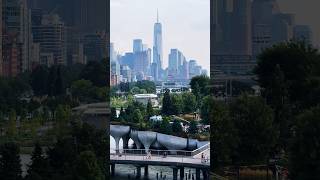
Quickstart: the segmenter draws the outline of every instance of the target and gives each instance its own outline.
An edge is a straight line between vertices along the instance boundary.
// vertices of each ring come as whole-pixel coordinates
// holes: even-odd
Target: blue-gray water
[[[173,178],[172,173],[173,173],[171,168],[170,167],[154,166],[149,166],[149,173],[148,177],[144,177],[144,168],[141,169],[141,178],[139,179],[156,180],[157,180],[157,172],[158,174],[158,180],[162,180],[160,177],[162,171],[162,178],[167,177],[164,179],[168,180],[172,180]],[[136,179],[136,168],[132,165],[116,165],[115,170],[115,176],[110,178],[112,180],[121,180]],[[186,172],[188,177],[190,172],[190,179],[192,179],[192,173],[194,176],[194,180],[195,178],[195,169],[193,169],[185,168],[184,174],[185,173],[186,175]],[[180,171],[178,171],[178,177],[180,177]]]

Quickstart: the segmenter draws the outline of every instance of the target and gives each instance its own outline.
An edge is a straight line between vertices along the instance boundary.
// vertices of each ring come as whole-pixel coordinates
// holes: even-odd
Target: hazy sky
[[[170,48],[177,48],[181,50],[188,59],[197,59],[202,66],[209,70],[210,52],[210,44],[209,40],[210,34],[210,0],[110,0],[111,4],[111,42],[115,42],[115,48],[121,52],[132,51],[132,40],[136,38],[141,38],[151,49],[153,42],[153,26],[156,19],[156,15],[157,7],[159,10],[160,20],[163,26],[163,35],[164,63],[166,67]],[[282,12],[292,13],[296,14],[296,23],[301,24],[310,25],[313,31],[314,39],[314,43],[319,46],[320,44],[320,23],[319,19],[320,15],[320,0],[278,0]]]
[[[153,26],[156,21],[157,9],[159,10],[159,19],[162,24],[163,38],[163,61],[165,67],[167,67],[168,61],[168,55],[171,48],[177,48],[182,51],[188,60],[192,59],[196,59],[205,69],[209,70],[210,60],[210,0],[110,0],[111,6],[111,17],[110,21],[111,29],[111,42],[113,42],[116,50],[120,51],[120,53],[132,51],[132,41],[136,38],[141,38],[145,44],[148,44],[148,47],[152,49],[153,43]]]
[[[320,16],[320,1],[318,0],[278,0],[279,5],[281,10],[284,12],[292,13],[296,14],[296,23],[299,24],[306,25],[310,25],[313,31],[314,39],[315,44],[318,46],[320,45],[320,22],[319,18]]]

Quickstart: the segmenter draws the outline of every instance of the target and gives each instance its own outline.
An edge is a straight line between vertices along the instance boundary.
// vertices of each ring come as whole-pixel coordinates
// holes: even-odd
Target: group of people
[[[146,159],[151,159],[151,157],[152,155],[150,150],[147,152]],[[166,152],[164,152],[162,157],[165,158],[167,157],[168,153]]]

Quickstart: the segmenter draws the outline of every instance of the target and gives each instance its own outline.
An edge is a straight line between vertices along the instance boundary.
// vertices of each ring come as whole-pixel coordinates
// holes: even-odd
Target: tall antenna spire
[[[159,18],[158,7],[157,10],[157,23],[159,23]]]

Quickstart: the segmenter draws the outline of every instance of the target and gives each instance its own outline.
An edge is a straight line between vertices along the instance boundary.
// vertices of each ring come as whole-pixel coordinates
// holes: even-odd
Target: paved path
[[[127,161],[137,161],[154,162],[158,162],[177,163],[183,163],[194,164],[205,165],[209,163],[203,163],[201,160],[201,158],[183,157],[174,157],[168,156],[165,158],[157,156],[151,156],[151,159],[148,159],[147,156],[133,155],[121,155],[123,156],[115,155],[110,155],[110,159],[120,161],[120,160]]]
[[[161,156],[153,155],[149,159],[146,155],[128,154],[124,154],[120,155],[114,154],[110,154],[110,158],[111,162],[115,163],[124,164],[136,164],[151,165],[172,166],[179,166],[194,167],[198,167],[209,168],[210,166],[210,149],[206,149],[206,150],[192,157],[193,156],[178,156],[170,155],[166,157]],[[204,153],[206,160],[201,160],[201,154]]]
[[[192,157],[195,158],[201,159],[201,157],[202,153],[203,153],[206,159],[210,159],[210,148],[203,151],[203,152],[198,154]]]

